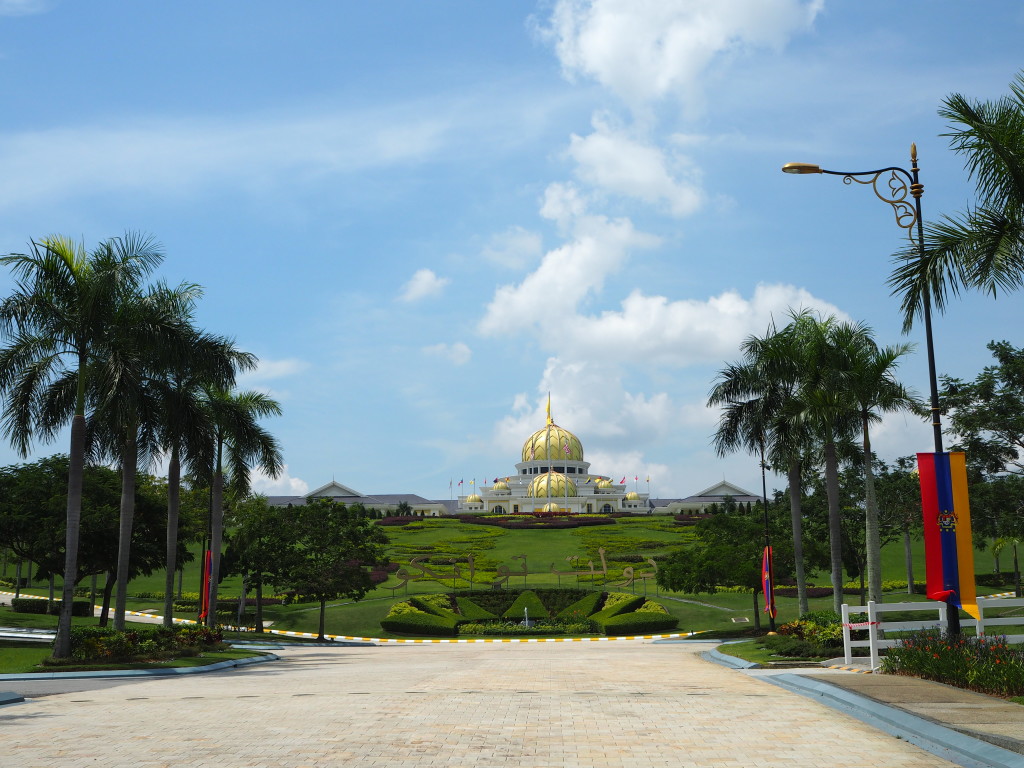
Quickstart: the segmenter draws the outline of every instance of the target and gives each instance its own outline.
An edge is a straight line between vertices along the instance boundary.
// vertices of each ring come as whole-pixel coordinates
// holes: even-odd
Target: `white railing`
[[[987,608],[998,606],[1004,608],[1015,607],[1024,609],[1024,598],[999,599],[986,599],[978,598],[980,620],[977,631],[978,635],[984,635],[988,634],[1001,635],[1006,633],[997,631],[993,632],[990,628],[996,626],[1024,626],[1024,616],[999,618],[997,617],[987,618],[985,614]],[[1024,643],[1024,634],[1006,634],[1007,642],[1012,643]]]
[[[886,632],[899,632],[947,628],[947,604],[939,601],[879,604],[869,600],[867,606],[842,605],[842,621],[845,664],[853,663],[853,648],[869,648],[870,666],[873,671],[880,667],[880,651],[896,646],[898,639],[885,639]],[[986,618],[985,612],[997,606],[1001,608],[1024,607],[1024,599],[978,598],[978,604],[981,621],[961,620],[961,628],[973,628],[979,636],[987,634],[1004,634],[991,629],[996,626],[1024,626],[1024,617]],[[881,615],[890,612],[907,612],[930,613],[934,616],[925,619],[885,622],[880,619]],[[862,629],[868,631],[868,640],[853,640],[850,632]],[[1024,642],[1024,634],[1007,635],[1007,640],[1012,643]],[[866,621],[851,621],[851,614],[867,615]]]

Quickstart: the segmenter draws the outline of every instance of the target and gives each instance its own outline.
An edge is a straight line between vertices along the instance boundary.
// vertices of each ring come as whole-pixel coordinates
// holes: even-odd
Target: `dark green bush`
[[[150,629],[132,629],[120,632],[110,627],[89,626],[85,627],[73,627],[71,633],[71,655],[75,662],[114,662],[166,658],[173,656],[195,655],[201,651],[221,648],[223,638],[220,630],[199,626],[187,626],[170,628],[158,627]]]
[[[456,620],[424,612],[411,612],[381,619],[381,626],[386,630],[395,634],[406,634],[451,637],[456,636]]]
[[[455,612],[446,607],[441,607],[440,602],[450,603],[447,595],[432,595],[421,597],[411,597],[407,602],[417,609],[426,613],[442,617],[457,622],[461,617]],[[436,598],[444,598],[443,601]]]
[[[50,604],[47,600],[26,598],[13,598],[11,602],[12,609],[17,612],[36,614],[44,614],[51,613],[55,615],[59,613],[62,601],[56,599],[52,604],[52,610],[48,610]],[[76,601],[72,601],[72,616],[93,616],[93,605],[88,601]]]
[[[12,598],[11,603],[12,610],[23,613],[36,614],[47,614],[48,602],[45,600],[26,598]]]
[[[585,619],[595,613],[604,597],[603,592],[591,592],[567,606],[557,613],[557,618],[562,619]]]
[[[770,650],[774,655],[795,658],[827,658],[833,655],[834,649],[827,646],[822,646],[793,635],[776,635],[762,637],[757,640],[758,644]]]
[[[608,636],[637,635],[652,634],[676,629],[678,625],[678,619],[666,613],[647,611],[634,611],[613,616],[599,623],[599,631]]]

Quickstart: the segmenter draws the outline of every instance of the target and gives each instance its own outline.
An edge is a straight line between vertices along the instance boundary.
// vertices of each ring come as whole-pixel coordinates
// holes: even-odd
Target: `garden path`
[[[910,768],[949,766],[948,762],[797,694],[699,658],[705,643],[658,644],[641,641],[621,642],[415,645],[343,648],[285,648],[280,662],[219,673],[137,681],[106,688],[77,688],[0,709],[0,765],[33,768],[200,766],[374,766],[494,766],[584,768],[780,766],[806,768],[835,765]]]

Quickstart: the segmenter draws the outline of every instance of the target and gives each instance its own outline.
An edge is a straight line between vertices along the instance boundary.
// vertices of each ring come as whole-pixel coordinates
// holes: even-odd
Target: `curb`
[[[830,684],[789,673],[763,677],[764,681],[809,698],[820,700],[823,704],[849,715],[865,723],[922,748],[938,756],[967,768],[1024,768],[1024,756],[942,726],[909,713]]]
[[[30,681],[72,679],[99,679],[143,677],[164,677],[193,674],[201,674],[231,668],[240,667],[280,660],[276,653],[231,660],[227,660],[204,666],[190,667],[172,667],[161,669],[117,670],[12,674],[0,674],[0,681]]]
[[[9,704],[24,702],[25,701],[24,697],[19,694],[12,692],[4,692],[0,691],[0,707]]]

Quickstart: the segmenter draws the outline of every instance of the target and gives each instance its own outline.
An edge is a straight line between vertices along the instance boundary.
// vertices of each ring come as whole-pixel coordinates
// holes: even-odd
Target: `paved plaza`
[[[285,649],[281,661],[211,674],[138,680],[7,683],[32,699],[0,709],[0,765],[4,768],[102,768],[108,766],[223,768],[330,766],[508,766],[565,768],[786,766],[790,768],[947,766],[951,763],[815,702],[751,676],[710,663],[698,655],[708,644],[607,643],[436,645]]]

